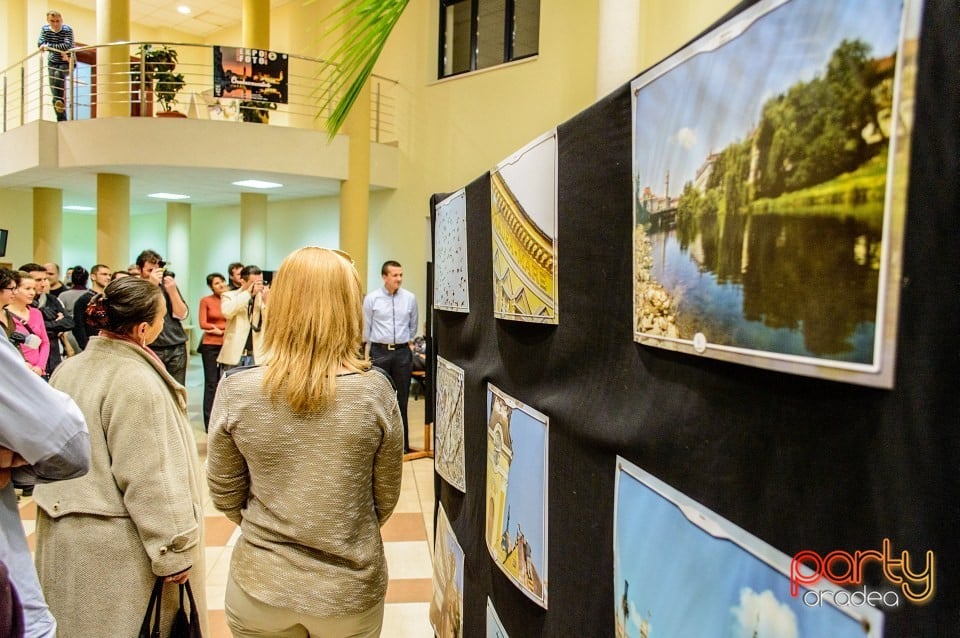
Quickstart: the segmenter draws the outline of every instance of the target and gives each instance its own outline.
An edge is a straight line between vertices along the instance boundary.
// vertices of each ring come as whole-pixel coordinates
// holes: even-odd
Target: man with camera
[[[136,261],[140,277],[153,282],[161,287],[166,305],[166,312],[161,333],[149,348],[160,358],[169,374],[181,384],[185,384],[187,365],[187,336],[181,322],[188,314],[188,308],[176,284],[174,273],[167,269],[167,264],[157,252],[148,249],[141,252]]]
[[[237,289],[224,292],[221,296],[221,310],[227,321],[222,347],[217,360],[224,372],[234,367],[257,364],[258,358],[262,364],[262,331],[266,308],[266,301],[269,294],[269,286],[264,285],[262,269],[254,265],[247,265],[241,269],[241,286]]]

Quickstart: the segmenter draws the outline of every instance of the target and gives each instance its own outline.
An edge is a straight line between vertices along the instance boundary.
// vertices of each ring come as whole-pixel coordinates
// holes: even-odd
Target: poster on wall
[[[288,96],[288,54],[271,51],[237,47],[213,46],[214,98],[237,98],[243,100],[261,100],[276,103],[286,104]]]
[[[622,458],[618,457],[615,483],[614,540],[614,608],[616,637],[641,638],[660,636],[727,636],[743,638],[771,636],[795,638],[883,638],[884,613],[869,604],[836,604],[859,600],[841,587],[815,589],[801,584],[792,595],[791,558],[736,526]]]
[[[450,362],[438,356],[436,375],[435,450],[435,468],[438,474],[459,491],[465,492],[464,417],[463,395],[464,391],[464,370]]]
[[[435,213],[434,242],[434,309],[469,313],[469,298],[467,258],[466,213],[466,194],[463,188],[445,199],[436,206]]]
[[[486,638],[510,638],[502,625],[502,624],[490,598],[488,596],[486,603]]]
[[[494,312],[495,318],[538,323],[558,324],[557,237],[557,131],[553,130],[530,143],[491,170],[491,203],[493,246]]]
[[[430,623],[439,638],[462,638],[463,601],[464,553],[452,529],[442,504],[439,504],[434,545],[433,576],[433,592],[429,612]]]
[[[921,2],[910,0],[767,0],[757,3],[632,81],[634,316],[634,338],[638,343],[792,373],[879,387],[892,388],[915,75]]]
[[[487,452],[485,537],[488,550],[498,568],[525,594],[543,608],[547,608],[548,577],[547,570],[547,499],[548,417],[505,393],[492,384],[488,384],[487,401]]]

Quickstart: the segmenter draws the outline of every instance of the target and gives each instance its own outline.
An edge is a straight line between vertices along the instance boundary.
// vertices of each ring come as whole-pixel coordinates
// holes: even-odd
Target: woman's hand
[[[164,580],[165,583],[175,583],[179,585],[186,583],[189,578],[192,567],[179,573],[165,577]]]
[[[27,461],[15,452],[4,447],[0,447],[0,488],[4,487],[10,482],[12,468],[27,465]]]

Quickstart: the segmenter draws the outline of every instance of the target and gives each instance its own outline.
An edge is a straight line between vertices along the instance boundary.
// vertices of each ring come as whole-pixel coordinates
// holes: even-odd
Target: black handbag
[[[189,579],[185,584],[179,585],[180,603],[172,624],[169,638],[202,638],[199,615],[190,584]],[[164,577],[157,577],[141,626],[138,638],[161,638],[160,623]],[[189,616],[184,606],[184,592],[186,592],[190,607]]]

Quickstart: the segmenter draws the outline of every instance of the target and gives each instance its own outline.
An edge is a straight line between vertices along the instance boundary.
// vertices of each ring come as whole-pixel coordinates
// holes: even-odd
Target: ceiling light
[[[252,179],[248,180],[244,180],[231,183],[237,186],[253,188],[266,189],[282,187],[283,185],[279,183],[270,182]]]
[[[75,211],[92,211],[96,210],[94,207],[78,205],[68,205],[63,207],[64,210]]]
[[[177,10],[180,14],[187,15],[191,13],[191,8],[185,5],[178,5]]]
[[[178,194],[170,193],[159,192],[155,193],[148,194],[148,197],[160,199],[172,200],[176,200],[189,199],[189,195]]]

